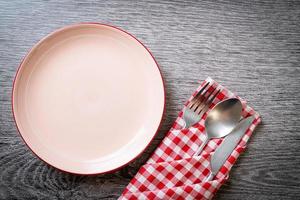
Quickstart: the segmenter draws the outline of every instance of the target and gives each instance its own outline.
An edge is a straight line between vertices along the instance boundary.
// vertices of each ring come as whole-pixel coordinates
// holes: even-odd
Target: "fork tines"
[[[195,96],[190,102],[187,106],[190,109],[198,115],[203,114],[207,111],[210,105],[221,90],[220,89],[216,90],[218,89],[214,86],[213,85],[209,86],[210,82],[207,82]]]

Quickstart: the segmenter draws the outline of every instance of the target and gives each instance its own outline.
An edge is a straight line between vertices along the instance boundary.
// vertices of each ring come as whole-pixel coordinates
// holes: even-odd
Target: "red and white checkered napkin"
[[[228,178],[229,171],[242,151],[246,148],[246,144],[255,128],[261,121],[259,114],[255,112],[252,108],[247,105],[245,101],[241,99],[243,106],[242,117],[247,117],[251,115],[255,115],[256,119],[246,132],[242,139],[215,177],[212,181],[204,182],[205,178],[209,175],[210,169],[210,157],[216,149],[221,143],[223,139],[211,139],[204,149],[200,156],[192,157],[205,138],[204,127],[204,122],[207,114],[205,114],[199,123],[188,129],[181,130],[184,123],[182,118],[183,110],[180,113],[173,126],[146,164],[142,166],[138,172],[123,192],[119,200],[132,199],[211,199],[219,188]],[[207,82],[210,82],[209,90],[213,90],[214,88],[221,89],[221,91],[212,103],[211,108],[217,103],[222,100],[231,97],[237,96],[210,78],[207,78],[188,101],[185,105],[187,105],[192,98]]]

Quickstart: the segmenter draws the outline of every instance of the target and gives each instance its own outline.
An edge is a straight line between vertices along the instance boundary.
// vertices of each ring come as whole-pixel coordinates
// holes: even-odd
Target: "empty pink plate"
[[[14,81],[12,104],[15,121],[23,139],[32,151],[40,158],[51,165],[64,171],[79,174],[97,174],[112,171],[126,164],[138,156],[152,140],[160,124],[163,114],[165,102],[165,95],[162,77],[156,62],[149,51],[136,39],[131,35],[117,28],[106,25],[89,23],[69,26],[52,33],[35,45],[23,61],[20,66]]]

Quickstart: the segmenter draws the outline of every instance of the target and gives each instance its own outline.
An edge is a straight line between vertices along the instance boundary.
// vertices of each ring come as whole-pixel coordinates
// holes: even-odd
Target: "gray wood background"
[[[300,125],[299,121],[300,73],[300,2],[287,0],[253,1],[103,1],[35,1],[0,0],[0,199],[116,199],[141,165],[155,148],[171,125],[184,102],[198,85],[200,81],[210,76],[237,93],[248,101],[263,116],[263,123],[254,134],[246,151],[232,170],[230,179],[217,194],[216,199],[300,199]],[[13,121],[11,109],[11,91],[14,74],[23,56],[40,39],[57,28],[74,23],[92,21],[113,24],[130,32],[143,42],[152,52],[160,65],[165,80],[167,94],[166,113],[162,128],[152,144],[142,156],[128,166],[114,173],[95,176],[78,176],[60,172],[37,159],[24,144],[17,132]]]

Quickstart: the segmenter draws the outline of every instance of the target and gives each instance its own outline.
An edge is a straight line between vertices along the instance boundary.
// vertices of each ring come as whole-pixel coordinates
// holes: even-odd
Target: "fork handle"
[[[206,135],[206,137],[203,142],[195,153],[194,155],[197,156],[201,153],[204,147],[205,147],[209,140],[209,139]]]

